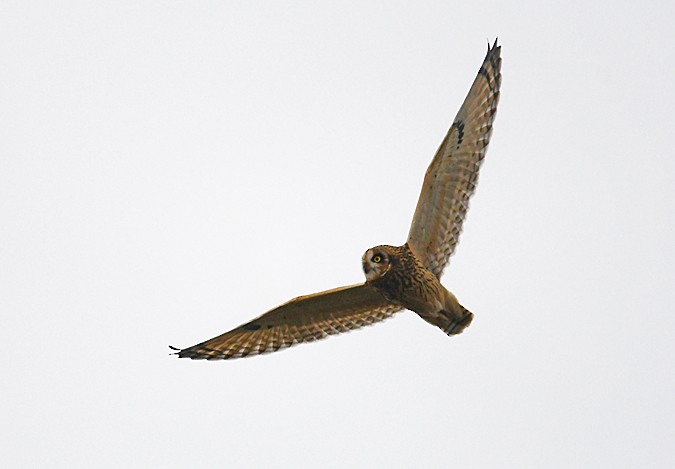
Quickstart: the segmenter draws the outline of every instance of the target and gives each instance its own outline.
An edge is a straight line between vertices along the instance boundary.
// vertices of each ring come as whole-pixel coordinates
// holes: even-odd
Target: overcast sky
[[[672,296],[675,285],[674,19],[673,2],[387,2],[247,1],[158,2],[0,2],[0,344],[1,466],[10,468],[205,467],[587,468],[675,467],[675,319]],[[225,362],[197,362],[169,356],[168,344],[185,347],[219,334],[295,296],[363,281],[359,257],[371,245],[404,243],[426,169],[496,35],[502,45],[502,96],[490,145],[460,243],[442,282],[477,316],[467,332],[451,339],[408,311],[373,327],[266,356]]]

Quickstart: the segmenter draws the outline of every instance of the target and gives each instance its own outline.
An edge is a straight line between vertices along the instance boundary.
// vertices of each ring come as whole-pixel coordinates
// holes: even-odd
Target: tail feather
[[[449,336],[460,334],[471,324],[474,315],[455,300],[453,295],[451,302],[447,303],[445,308],[429,315],[419,314],[423,319],[433,325],[438,327]]]
[[[434,324],[440,328],[448,335],[454,335],[459,334],[471,324],[474,316],[471,312],[462,306],[460,304],[458,311],[448,311],[442,310],[437,318],[438,323]]]

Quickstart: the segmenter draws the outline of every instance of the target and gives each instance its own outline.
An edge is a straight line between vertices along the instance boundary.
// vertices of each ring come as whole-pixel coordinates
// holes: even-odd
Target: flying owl
[[[184,349],[172,348],[179,357],[213,360],[234,358],[271,352],[303,342],[310,342],[381,321],[404,309],[410,310],[448,335],[460,334],[471,323],[473,316],[439,280],[458,242],[470,198],[476,187],[479,169],[489,143],[500,93],[501,75],[501,47],[495,42],[488,51],[466,98],[426,172],[420,197],[414,215],[407,242],[399,247],[382,245],[367,250],[361,260],[366,279],[365,283],[335,289],[295,298],[230,331],[206,341]]]

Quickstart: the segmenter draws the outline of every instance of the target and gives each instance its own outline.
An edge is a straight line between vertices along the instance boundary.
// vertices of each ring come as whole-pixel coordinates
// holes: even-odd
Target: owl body
[[[440,283],[440,279],[457,245],[470,199],[476,188],[478,173],[492,135],[492,128],[500,95],[501,75],[501,48],[496,42],[488,47],[487,53],[466,97],[427,170],[406,243],[400,247],[382,245],[368,250],[362,259],[366,282],[297,297],[225,333],[184,349],[173,348],[179,357],[213,360],[228,359],[272,352],[299,343],[312,341],[382,321],[405,308],[414,312],[449,335],[459,334],[471,323],[473,315],[458,302],[457,298]]]
[[[366,276],[366,283],[376,288],[387,301],[401,306],[406,309],[413,311],[426,321],[441,328],[447,335],[453,335],[461,332],[472,322],[473,314],[460,305],[455,296],[442,285],[437,277],[423,265],[406,243],[399,247],[383,245],[368,249],[362,259],[363,270]]]

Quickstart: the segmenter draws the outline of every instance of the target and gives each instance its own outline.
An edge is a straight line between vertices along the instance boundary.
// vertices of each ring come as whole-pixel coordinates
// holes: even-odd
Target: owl
[[[458,242],[470,198],[475,190],[480,166],[489,143],[500,94],[501,74],[501,47],[496,42],[491,46],[461,107],[426,172],[421,193],[406,243],[401,246],[380,245],[367,250],[361,259],[366,282],[295,298],[228,332],[196,345],[182,349],[171,347],[179,357],[213,360],[236,358],[272,352],[300,343],[309,342],[379,322],[404,309],[412,311],[448,335],[460,334],[472,322],[473,314],[461,305],[455,296],[440,283],[440,278]]]

